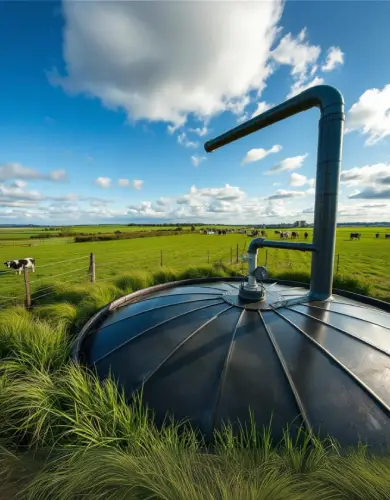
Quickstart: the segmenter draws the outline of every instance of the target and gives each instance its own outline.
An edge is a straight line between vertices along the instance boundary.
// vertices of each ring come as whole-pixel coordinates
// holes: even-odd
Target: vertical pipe
[[[317,161],[316,192],[315,197],[313,241],[316,249],[312,257],[310,294],[313,300],[325,300],[331,296],[334,270],[334,258],[336,237],[337,211],[340,172],[341,166],[344,114],[339,109],[333,112],[322,116],[319,122],[319,135]]]

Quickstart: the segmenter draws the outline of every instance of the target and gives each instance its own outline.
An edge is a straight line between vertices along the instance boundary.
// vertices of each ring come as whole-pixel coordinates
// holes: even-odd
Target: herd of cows
[[[21,274],[24,269],[30,269],[35,273],[35,259],[31,257],[23,259],[15,260],[9,260],[3,263],[9,269],[15,270],[16,274]],[[224,235],[237,232],[241,234],[247,234],[248,236],[255,237],[260,235],[262,237],[267,237],[267,234],[265,230],[256,230],[249,232],[245,230],[223,229],[224,230],[206,229],[201,229],[200,234],[213,234]],[[296,231],[283,231],[275,230],[274,233],[280,236],[281,239],[300,239],[300,234]],[[361,236],[361,233],[355,232],[350,232],[350,240],[360,240]],[[309,232],[304,232],[304,238],[305,240],[309,237]],[[390,234],[384,234],[385,239],[390,239]],[[380,238],[380,233],[376,233],[375,236],[376,239]]]

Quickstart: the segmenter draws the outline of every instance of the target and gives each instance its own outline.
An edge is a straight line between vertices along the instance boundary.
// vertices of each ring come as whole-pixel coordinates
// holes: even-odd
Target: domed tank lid
[[[329,433],[345,446],[355,444],[359,438],[368,440],[371,445],[378,448],[390,438],[390,315],[380,309],[381,303],[376,308],[339,295],[327,301],[310,301],[306,288],[280,283],[265,282],[263,287],[284,300],[274,307],[240,301],[233,305],[231,296],[238,293],[242,280],[238,279],[199,280],[158,286],[130,295],[111,304],[85,327],[74,355],[96,370],[102,380],[111,372],[129,398],[143,386],[143,400],[155,413],[157,423],[162,423],[168,412],[178,419],[188,419],[208,438],[228,420],[235,425],[249,423],[249,407],[259,427],[271,424],[272,437],[277,440],[281,439],[283,429],[292,424],[292,433],[301,425],[326,437]]]

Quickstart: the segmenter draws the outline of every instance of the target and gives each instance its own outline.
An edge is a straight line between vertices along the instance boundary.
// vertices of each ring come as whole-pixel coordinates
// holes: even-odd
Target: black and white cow
[[[20,275],[24,269],[32,269],[33,272],[35,272],[35,259],[30,257],[30,258],[21,259],[17,260],[11,260],[4,262],[4,265],[9,269],[13,269]]]

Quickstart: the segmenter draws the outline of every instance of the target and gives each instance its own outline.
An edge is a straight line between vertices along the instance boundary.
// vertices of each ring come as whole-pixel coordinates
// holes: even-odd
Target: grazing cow
[[[288,239],[290,235],[290,233],[288,232],[280,232],[280,238],[283,239]]]
[[[390,234],[385,234],[385,239],[390,239]]]
[[[351,240],[356,239],[360,240],[361,234],[362,233],[350,233],[350,238]]]
[[[9,269],[13,269],[20,275],[23,270],[26,269],[32,269],[33,272],[35,272],[35,259],[31,258],[20,259],[18,260],[11,260],[4,262],[4,265]]]
[[[261,235],[262,237],[266,237],[267,235],[265,230],[261,230]]]
[[[376,233],[376,239],[380,238],[379,237],[379,233]]]
[[[308,234],[306,231],[304,234],[304,238],[307,239],[309,235]]]
[[[291,237],[292,239],[299,238],[299,233],[297,232],[292,232]]]
[[[280,231],[279,230],[275,230],[275,234],[280,234]]]

